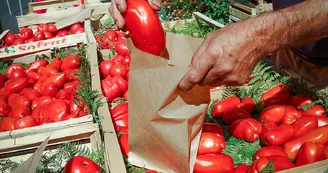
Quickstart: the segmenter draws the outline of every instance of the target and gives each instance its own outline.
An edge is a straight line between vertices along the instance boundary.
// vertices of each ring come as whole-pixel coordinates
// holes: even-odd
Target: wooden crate
[[[126,171],[125,165],[122,153],[119,144],[117,136],[109,110],[107,103],[103,103],[102,107],[99,107],[98,112],[99,116],[102,116],[101,121],[102,126],[104,133],[105,156],[105,160],[108,165],[108,169],[112,173],[125,173]],[[90,59],[90,61],[92,72],[92,90],[99,90],[99,96],[103,98],[103,102],[106,102],[106,98],[103,96],[100,83],[100,75],[98,69],[98,63],[99,65],[97,54],[97,43],[93,35],[91,25],[86,28],[89,43],[89,47],[93,47],[90,50],[92,55],[96,55]]]
[[[272,5],[272,3],[267,3],[263,0],[259,0],[257,5],[255,5],[249,2],[249,3],[245,5],[237,2],[233,0],[230,1],[231,5],[229,11],[231,15],[241,20],[245,20],[246,19],[251,18],[259,14],[272,11],[273,10]]]
[[[63,9],[64,8],[75,5],[73,6],[79,7],[83,5],[84,5],[84,0],[47,0],[49,1],[37,2],[31,2],[28,4],[29,10],[29,14],[36,14],[35,11],[38,10],[58,9],[61,12],[65,12],[70,10],[73,8]],[[59,9],[63,8],[62,9],[62,10]]]

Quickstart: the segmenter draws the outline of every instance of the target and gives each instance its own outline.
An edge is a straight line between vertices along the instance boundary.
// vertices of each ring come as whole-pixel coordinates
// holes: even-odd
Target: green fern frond
[[[268,164],[261,170],[261,173],[273,173],[274,171],[274,165],[272,160],[270,160]]]
[[[228,98],[226,97],[235,96],[240,97],[240,89],[239,87],[231,86],[227,86],[223,88],[222,99],[222,100]]]

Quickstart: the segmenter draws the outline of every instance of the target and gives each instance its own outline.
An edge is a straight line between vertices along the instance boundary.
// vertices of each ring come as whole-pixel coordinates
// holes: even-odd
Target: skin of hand
[[[126,10],[127,8],[127,4],[126,0],[112,0],[111,3],[111,7],[110,5],[109,10],[112,16],[115,23],[115,28],[116,30],[121,29],[125,26],[125,21],[122,15]],[[159,11],[161,8],[161,4],[162,0],[147,0],[150,5],[155,11]]]
[[[193,56],[189,71],[185,75],[179,83],[179,88],[183,91],[188,91],[196,84],[200,85],[217,86],[224,84],[232,86],[245,84],[248,78],[255,66],[263,56],[279,49],[290,48],[323,38],[328,36],[328,7],[328,0],[308,0],[301,3],[278,11],[262,14],[258,16],[238,23],[232,24],[213,32],[208,35]]]

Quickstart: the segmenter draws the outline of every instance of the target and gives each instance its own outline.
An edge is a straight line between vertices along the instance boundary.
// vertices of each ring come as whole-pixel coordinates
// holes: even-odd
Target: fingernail
[[[122,13],[123,13],[122,9],[120,5],[117,5],[117,9]]]
[[[161,8],[161,3],[157,2],[159,1],[153,0],[152,1],[152,3],[153,5],[159,7],[157,8]]]

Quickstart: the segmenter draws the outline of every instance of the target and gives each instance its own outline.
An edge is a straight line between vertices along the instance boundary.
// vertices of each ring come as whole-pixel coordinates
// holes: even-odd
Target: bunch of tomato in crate
[[[87,115],[89,111],[89,106],[84,103],[76,92],[77,87],[82,83],[78,79],[78,74],[80,71],[80,64],[82,60],[81,56],[76,54],[72,54],[61,59],[59,56],[54,58],[52,62],[48,62],[47,60],[37,60],[31,63],[25,68],[20,64],[11,64],[7,69],[5,74],[0,73],[0,125],[0,131],[7,131],[41,125],[75,118]],[[73,100],[77,98],[77,103]]]
[[[36,31],[34,33],[31,28],[27,27],[22,28],[20,29],[20,33],[16,34],[9,32],[6,34],[2,42],[2,44],[0,48],[4,48],[10,46],[14,46],[33,42],[55,38],[61,37],[69,35],[74,34],[84,33],[85,31],[82,23],[76,23],[72,25],[59,30],[58,31],[56,25],[49,23],[51,24],[39,24]]]
[[[224,135],[222,127],[215,123],[205,123],[204,125],[194,170],[195,173],[224,173],[228,172],[237,173],[249,173],[262,172],[270,162],[273,166],[273,171],[275,172],[323,160],[328,158],[328,119],[325,115],[325,107],[317,104],[310,108],[304,111],[301,107],[313,103],[312,98],[302,95],[290,95],[288,86],[282,84],[275,87],[263,94],[259,102],[263,110],[261,111],[258,119],[252,116],[255,110],[255,104],[252,98],[244,98],[241,100],[235,96],[231,96],[214,104],[212,108],[212,117],[216,119],[222,119],[229,133],[234,137],[251,143],[260,140],[262,147],[254,155],[252,165],[241,164],[234,168],[234,162],[231,156],[221,153],[226,147]]]

